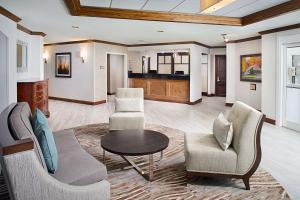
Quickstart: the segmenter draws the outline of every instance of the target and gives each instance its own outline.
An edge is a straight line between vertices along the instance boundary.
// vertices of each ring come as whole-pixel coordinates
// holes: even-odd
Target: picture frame
[[[55,56],[55,77],[66,78],[72,78],[72,56],[71,52],[66,52],[62,53],[56,53]]]
[[[261,82],[262,66],[261,59],[261,54],[249,54],[247,55],[241,55],[240,58],[240,81],[253,82]]]

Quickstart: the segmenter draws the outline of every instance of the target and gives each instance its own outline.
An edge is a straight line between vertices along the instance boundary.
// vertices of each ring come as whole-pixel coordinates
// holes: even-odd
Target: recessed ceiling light
[[[79,26],[72,26],[72,28],[77,29],[79,29]]]
[[[165,31],[163,30],[159,30],[156,32],[162,33]]]

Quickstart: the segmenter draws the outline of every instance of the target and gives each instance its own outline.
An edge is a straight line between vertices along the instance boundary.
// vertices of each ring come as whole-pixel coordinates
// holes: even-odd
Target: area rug
[[[111,200],[129,199],[140,200],[145,199],[149,200],[180,199],[203,199],[207,200],[220,199],[236,200],[245,199],[253,199],[288,200],[290,198],[284,188],[266,171],[260,168],[250,179],[251,191],[245,191],[243,181],[235,179],[211,178],[197,178],[187,181],[184,162],[184,132],[174,129],[157,125],[147,125],[146,129],[158,131],[168,136],[170,140],[169,147],[165,150],[163,159],[159,161],[160,154],[154,155],[155,164],[154,169],[154,180],[150,183],[142,177],[119,156],[110,153],[106,153],[106,157],[105,164],[108,170],[108,180],[111,185]],[[108,124],[94,124],[75,128],[75,134],[83,148],[97,159],[102,161],[102,150],[100,146],[101,135],[102,136],[108,133]],[[147,171],[147,157],[131,157],[143,170]]]

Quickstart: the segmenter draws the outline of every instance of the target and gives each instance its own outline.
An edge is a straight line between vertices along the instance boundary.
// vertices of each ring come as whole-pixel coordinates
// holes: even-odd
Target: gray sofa
[[[97,200],[110,198],[110,184],[106,181],[107,175],[106,167],[100,162],[83,150],[77,140],[72,129],[55,132],[53,133],[58,153],[58,170],[53,174],[49,174],[46,168],[45,162],[38,142],[33,132],[30,121],[31,113],[30,109],[27,103],[19,103],[17,104],[12,104],[3,111],[0,116],[0,133],[1,163],[6,182],[8,186],[11,199],[20,200],[41,200],[39,199],[48,200],[52,199],[59,200],[67,199],[78,200]]]

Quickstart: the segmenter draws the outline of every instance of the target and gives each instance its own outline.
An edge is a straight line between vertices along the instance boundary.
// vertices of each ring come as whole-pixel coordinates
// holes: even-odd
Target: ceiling
[[[158,11],[173,12],[187,13],[196,14],[200,14],[200,0],[80,0],[82,6],[87,6],[100,7],[125,9],[142,10]],[[242,17],[255,12],[289,1],[290,0],[236,0],[228,6],[211,14],[214,15],[221,16],[238,17]]]
[[[227,33],[230,40],[234,40],[249,37],[256,36],[258,32],[274,28],[300,23],[300,10],[277,17],[242,27],[234,26],[229,26],[181,23],[131,20],[76,16],[71,16],[63,0],[4,0],[0,0],[0,5],[21,18],[20,24],[33,31],[41,31],[47,34],[45,38],[45,43],[61,42],[88,39],[95,39],[128,44],[152,43],[167,42],[190,41],[195,41],[212,46],[225,45],[221,36],[222,33]],[[145,0],[81,0],[81,4],[95,6],[109,6],[122,8],[139,9],[144,5],[144,9],[167,10],[172,9],[181,2],[183,2],[173,10],[179,12],[193,12],[200,7],[196,5],[197,1],[191,0],[149,0],[145,5]],[[282,0],[238,0],[233,4],[221,10],[214,14],[239,17],[259,10],[283,2]],[[72,26],[79,26],[79,29],[72,28]],[[163,29],[163,33],[157,32]]]

